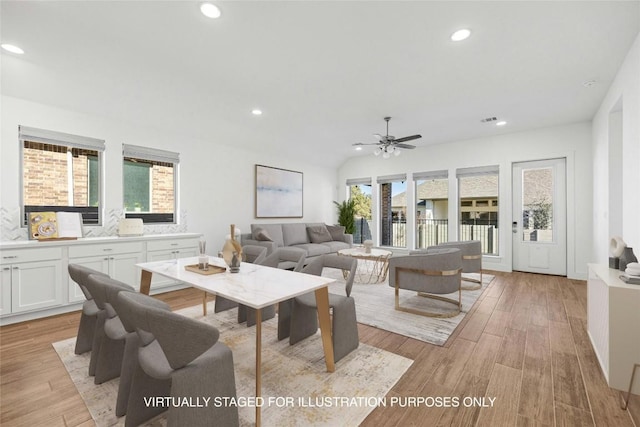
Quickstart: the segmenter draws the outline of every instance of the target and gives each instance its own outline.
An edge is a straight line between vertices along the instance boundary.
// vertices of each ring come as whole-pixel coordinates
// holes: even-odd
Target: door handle
[[[512,223],[512,233],[514,234],[518,233],[518,223],[519,222],[515,221],[513,222]]]

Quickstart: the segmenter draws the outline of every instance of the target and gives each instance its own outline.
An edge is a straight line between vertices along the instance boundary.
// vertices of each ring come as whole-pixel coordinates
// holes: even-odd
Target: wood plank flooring
[[[391,390],[387,398],[427,397],[458,398],[459,407],[389,406],[376,408],[364,422],[364,426],[589,426],[640,427],[640,396],[633,396],[629,411],[620,410],[621,394],[607,386],[588,338],[586,320],[586,283],[558,277],[520,273],[490,272],[497,276],[444,346],[439,347],[364,325],[359,325],[361,342],[413,359],[413,365]],[[89,413],[50,343],[75,336],[80,315],[76,312],[0,328],[0,422],[1,426],[94,426]],[[187,289],[158,296],[176,310],[201,303],[201,291]],[[475,406],[464,407],[463,398],[486,398]]]

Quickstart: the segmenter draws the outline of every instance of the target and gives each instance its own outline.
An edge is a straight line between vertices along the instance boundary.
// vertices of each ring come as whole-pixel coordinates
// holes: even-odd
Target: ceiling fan
[[[417,134],[400,138],[396,138],[389,134],[389,122],[392,117],[384,117],[387,129],[386,135],[374,134],[374,137],[379,141],[375,143],[356,143],[352,145],[358,147],[366,145],[376,145],[377,147],[373,154],[377,156],[382,154],[384,158],[389,158],[392,153],[397,156],[401,154],[399,149],[412,149],[417,148],[413,145],[404,143],[406,142],[421,138],[421,135]]]

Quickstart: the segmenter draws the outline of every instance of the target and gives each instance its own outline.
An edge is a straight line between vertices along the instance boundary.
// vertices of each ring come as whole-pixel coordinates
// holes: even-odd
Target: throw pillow
[[[344,241],[344,235],[345,227],[343,226],[335,226],[327,225],[326,227],[331,236],[332,240],[335,241]]]
[[[307,230],[311,243],[320,243],[329,242],[333,240],[326,226],[321,224],[322,225],[311,226],[307,227]]]
[[[262,241],[273,241],[273,240],[266,230],[262,229],[263,228],[259,228],[254,231],[254,236],[255,240]]]

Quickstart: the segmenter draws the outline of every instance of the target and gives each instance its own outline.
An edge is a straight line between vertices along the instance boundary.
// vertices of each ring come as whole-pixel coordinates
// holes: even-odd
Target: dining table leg
[[[261,408],[259,404],[260,399],[261,395],[261,346],[262,348],[261,339],[261,332],[262,316],[261,309],[256,309],[256,377],[256,406],[255,410],[256,420],[256,426],[259,427],[261,424]]]
[[[144,294],[149,295],[152,276],[152,272],[142,269],[141,274],[140,293]]]
[[[335,372],[335,367],[330,316],[330,312],[328,290],[328,286],[315,290],[316,303],[320,329],[321,329],[321,334],[325,358],[326,367],[328,372]]]

